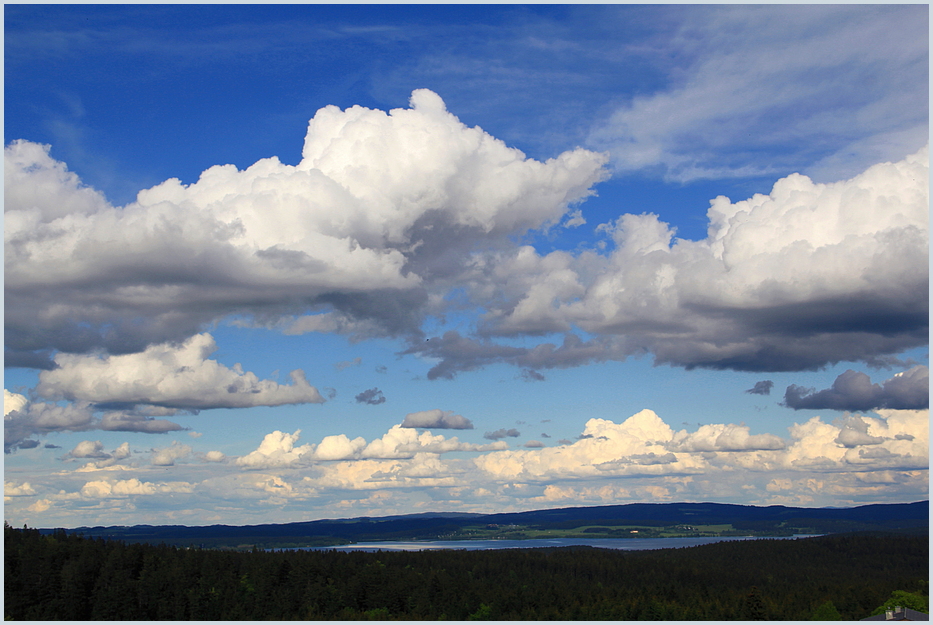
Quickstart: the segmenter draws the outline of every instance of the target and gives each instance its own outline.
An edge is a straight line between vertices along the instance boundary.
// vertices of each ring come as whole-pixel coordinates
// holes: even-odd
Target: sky
[[[151,524],[234,525],[446,511],[485,513],[640,502],[705,502],[816,507],[921,501],[928,498],[929,136],[929,7],[916,5],[506,5],[96,6],[4,5],[4,177],[5,520],[37,527]]]

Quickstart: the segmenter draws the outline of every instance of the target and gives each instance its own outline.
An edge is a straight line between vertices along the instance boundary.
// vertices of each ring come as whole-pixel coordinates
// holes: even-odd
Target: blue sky
[[[928,498],[928,6],[551,5],[547,6],[50,6],[5,6],[5,514],[8,521],[43,527],[143,523],[238,524],[445,510],[485,512],[646,501],[706,501],[813,506],[913,501]]]

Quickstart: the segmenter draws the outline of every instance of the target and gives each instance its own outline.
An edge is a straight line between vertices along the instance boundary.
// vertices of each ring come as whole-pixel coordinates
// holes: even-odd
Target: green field
[[[628,539],[651,538],[697,537],[744,536],[774,536],[793,532],[786,530],[776,532],[770,531],[737,530],[730,524],[704,525],[688,525],[681,524],[672,526],[620,525],[615,526],[597,525],[583,525],[573,528],[545,529],[531,525],[510,525],[494,526],[484,525],[466,526],[457,531],[441,534],[434,538],[441,540],[496,540],[509,539],[513,540],[559,538],[624,538]]]

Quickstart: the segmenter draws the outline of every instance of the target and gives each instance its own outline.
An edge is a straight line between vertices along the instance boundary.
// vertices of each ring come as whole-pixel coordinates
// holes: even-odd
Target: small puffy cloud
[[[31,496],[36,494],[36,490],[31,486],[29,482],[24,482],[20,484],[17,484],[13,482],[4,481],[4,497]]]
[[[880,436],[873,436],[869,434],[869,424],[858,416],[849,416],[840,420],[841,427],[838,435],[834,441],[847,448],[853,448],[862,445],[877,445],[886,440]]]
[[[702,425],[696,432],[690,433],[683,431],[678,432],[673,438],[669,446],[673,451],[704,452],[733,452],[759,450],[777,450],[785,448],[786,444],[781,438],[770,434],[751,435],[748,427],[734,424]]]
[[[292,434],[276,431],[266,435],[257,449],[244,456],[239,457],[235,460],[236,465],[254,468],[285,466],[291,465],[296,463],[306,456],[309,460],[314,449],[313,445],[307,444],[295,448],[295,443],[298,439],[301,431],[297,430]]]
[[[27,510],[34,513],[40,513],[44,512],[48,510],[52,507],[53,502],[48,499],[41,499],[27,507]]]
[[[543,448],[545,445],[543,442],[535,440],[531,440],[524,443],[523,447],[531,449]]]
[[[146,496],[160,494],[169,494],[180,493],[189,494],[193,492],[194,486],[187,482],[167,482],[161,483],[143,482],[136,478],[131,478],[124,480],[95,480],[86,482],[80,491],[81,496],[88,499],[97,499],[120,498],[135,496]]]
[[[522,369],[521,376],[525,381],[543,381],[546,379],[544,375],[532,369],[524,368],[526,369]]]
[[[364,391],[356,395],[355,398],[356,402],[371,405],[377,405],[385,402],[386,398],[381,390],[377,388],[373,388]]]
[[[929,404],[929,372],[927,367],[918,365],[881,383],[872,383],[868,375],[864,373],[848,370],[838,376],[829,389],[818,391],[791,384],[786,390],[784,404],[796,410],[805,409],[824,409],[858,411],[872,410],[877,408],[910,410],[927,408]]]
[[[124,459],[130,457],[131,453],[128,442],[124,442],[116,449],[111,453],[111,457],[115,459]]]
[[[103,444],[99,441],[82,441],[76,445],[74,449],[64,456],[70,458],[78,459],[82,458],[95,459],[101,459],[110,458],[111,456],[103,451]]]
[[[209,462],[213,462],[218,463],[226,461],[226,455],[219,451],[209,451],[204,455],[204,459]]]
[[[362,437],[351,438],[343,434],[326,436],[319,443],[295,446],[300,430],[291,435],[276,431],[266,436],[258,449],[235,460],[236,465],[250,468],[303,467],[314,465],[319,469],[333,463],[349,462],[354,463],[364,462],[368,460],[411,459],[421,454],[441,454],[460,451],[483,452],[500,450],[506,447],[504,443],[496,443],[480,445],[462,442],[455,437],[448,439],[441,435],[436,435],[428,431],[418,432],[413,428],[395,425],[380,438],[368,442]]]
[[[471,421],[461,415],[455,414],[451,411],[445,411],[438,409],[422,411],[407,414],[401,425],[404,428],[456,429],[473,429],[473,425]]]
[[[313,457],[317,460],[327,461],[338,460],[345,460],[357,457],[359,453],[366,445],[366,441],[362,437],[358,437],[351,439],[343,434],[324,437],[313,452]]]
[[[771,390],[774,384],[772,380],[765,380],[754,383],[756,384],[751,388],[744,391],[749,394],[762,395],[770,395]]]
[[[168,447],[153,450],[151,458],[151,464],[155,466],[173,466],[176,460],[187,458],[190,454],[192,450],[190,446],[178,443],[177,441],[173,441],[173,443]]]
[[[499,440],[508,437],[516,437],[520,436],[520,432],[516,429],[513,428],[509,429],[502,428],[498,430],[490,432],[485,432],[483,436],[485,439],[492,440]]]
[[[73,451],[65,455],[62,459],[75,458],[88,458],[96,460],[81,466],[76,472],[87,472],[103,470],[123,470],[127,468],[120,462],[130,457],[132,453],[127,442],[122,443],[118,448],[109,453],[103,452],[103,447],[100,442],[84,441],[77,446]]]
[[[478,445],[460,442],[456,437],[448,439],[441,435],[435,435],[428,431],[418,433],[413,430],[412,426],[401,424],[392,427],[383,437],[370,442],[362,452],[362,458],[411,458],[420,453],[428,453],[439,454],[460,451],[490,451],[504,448],[504,444]]]
[[[359,366],[362,362],[362,357],[357,357],[349,361],[342,361],[335,364],[334,366],[337,371],[341,371],[345,369],[350,367]]]
[[[27,398],[21,394],[12,393],[6,389],[4,389],[4,416],[5,416],[12,412],[21,410],[28,402]]]
[[[561,225],[566,228],[576,228],[582,225],[586,224],[586,219],[584,218],[580,209],[577,209],[568,215],[567,218]]]
[[[37,393],[46,397],[104,404],[140,404],[183,409],[233,408],[306,403],[320,403],[324,401],[317,389],[308,384],[301,369],[291,372],[292,385],[282,385],[270,380],[259,380],[255,374],[243,371],[239,365],[229,368],[207,357],[218,349],[212,335],[197,334],[179,345],[169,343],[150,346],[141,353],[113,356],[90,356],[60,353],[55,356],[58,369],[41,372]]]

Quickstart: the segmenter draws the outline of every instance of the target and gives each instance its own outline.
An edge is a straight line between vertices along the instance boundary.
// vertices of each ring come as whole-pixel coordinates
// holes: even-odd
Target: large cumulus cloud
[[[677,239],[673,230],[654,215],[625,215],[601,227],[614,244],[610,253],[557,251],[542,256],[530,246],[486,256],[473,284],[473,297],[487,306],[479,340],[450,333],[411,349],[441,360],[432,371],[434,377],[445,377],[494,362],[510,362],[519,366],[560,367],[651,352],[659,364],[754,371],[812,370],[839,361],[875,360],[879,357],[926,344],[928,332],[928,157],[927,148],[899,162],[877,164],[853,179],[821,185],[800,174],[778,180],[770,193],[735,202],[721,196],[711,201],[707,239],[696,241]],[[564,333],[563,344],[543,343],[534,348],[497,344],[495,337]],[[575,334],[579,329],[591,335],[584,340]]]
[[[361,107],[320,109],[310,122],[301,162],[294,167],[269,157],[242,171],[231,165],[212,167],[190,186],[173,179],[139,193],[136,202],[117,208],[49,156],[48,147],[17,140],[5,149],[5,265],[7,365],[53,366],[42,358],[50,349],[81,354],[100,347],[112,354],[139,352],[154,343],[185,340],[210,321],[233,313],[288,329],[291,316],[315,312],[323,319],[309,318],[296,331],[322,329],[382,335],[417,334],[431,286],[460,272],[468,251],[504,244],[509,236],[556,222],[604,176],[604,156],[580,148],[538,163],[479,129],[464,126],[432,91],[418,90],[411,95],[411,108],[384,112]]]
[[[873,361],[926,343],[928,322],[928,158],[926,149],[895,163],[878,164],[851,179],[821,185],[798,173],[778,180],[770,193],[734,202],[722,196],[711,201],[707,239],[677,240],[675,231],[652,214],[626,214],[597,228],[608,247],[546,253],[514,243],[516,235],[556,224],[606,176],[604,155],[577,148],[544,162],[534,161],[481,130],[463,125],[432,91],[416,90],[407,109],[322,108],[310,122],[300,163],[292,167],[269,157],[242,171],[230,165],[211,167],[192,185],[173,179],[139,193],[136,202],[116,208],[51,157],[46,147],[19,140],[6,147],[5,262],[7,365],[45,368],[42,388],[57,397],[184,407],[242,405],[253,391],[199,399],[189,392],[179,401],[157,388],[105,393],[64,373],[125,354],[141,354],[154,345],[195,341],[206,323],[234,315],[237,323],[263,325],[290,334],[337,331],[354,337],[395,336],[409,340],[406,352],[434,359],[428,378],[451,378],[461,372],[504,361],[527,370],[574,366],[652,352],[657,364],[755,371],[808,370],[841,361]],[[466,304],[484,311],[476,333],[448,332],[424,341],[423,320]],[[502,337],[547,336],[540,344],[504,344]],[[288,388],[308,402],[310,385],[297,379]],[[187,373],[173,376],[175,382],[194,379]]]

